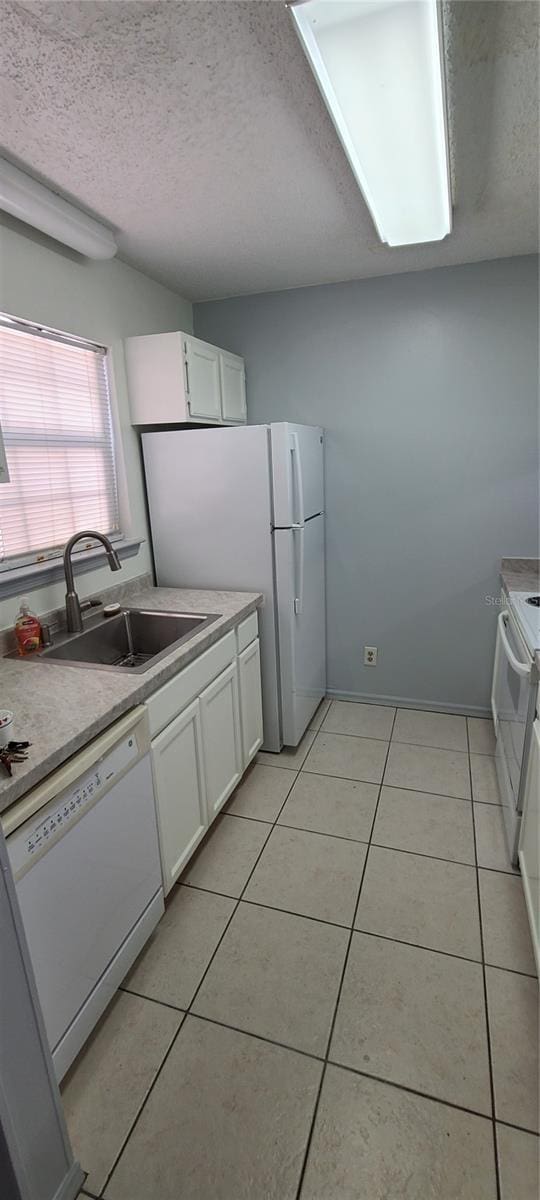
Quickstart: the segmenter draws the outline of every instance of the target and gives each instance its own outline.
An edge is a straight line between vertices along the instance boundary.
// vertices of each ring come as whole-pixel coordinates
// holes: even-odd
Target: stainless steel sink
[[[108,618],[101,618],[79,634],[68,636],[32,657],[33,661],[39,660],[55,663],[113,671],[128,670],[136,674],[143,673],[168,654],[218,618],[218,614],[187,614],[135,609],[123,609],[119,614]]]

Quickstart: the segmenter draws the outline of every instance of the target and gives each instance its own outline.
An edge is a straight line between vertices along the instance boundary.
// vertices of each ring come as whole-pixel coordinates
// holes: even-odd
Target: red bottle
[[[24,656],[34,653],[39,650],[42,644],[42,628],[38,617],[31,612],[28,597],[21,597],[20,608],[15,624],[14,630],[17,643],[17,648],[19,655]]]

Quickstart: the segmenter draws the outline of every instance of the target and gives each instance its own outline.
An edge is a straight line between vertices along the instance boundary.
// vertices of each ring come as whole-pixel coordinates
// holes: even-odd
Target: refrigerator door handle
[[[298,524],[302,527],[305,521],[303,481],[302,474],[302,466],[298,434],[294,431],[291,435],[291,457],[292,473],[293,493],[296,486],[296,492],[298,499]]]
[[[292,526],[295,551],[295,571],[296,593],[294,601],[294,611],[296,616],[300,616],[303,610],[304,598],[304,556],[305,552],[304,543],[305,527],[301,525]]]

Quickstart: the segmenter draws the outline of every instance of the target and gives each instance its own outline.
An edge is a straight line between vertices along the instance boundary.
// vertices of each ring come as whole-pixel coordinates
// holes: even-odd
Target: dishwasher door
[[[7,838],[8,850],[56,1073],[61,1079],[164,911],[162,885],[150,757],[133,728],[85,771]],[[76,760],[68,764],[72,775]],[[61,786],[62,773],[56,773]]]

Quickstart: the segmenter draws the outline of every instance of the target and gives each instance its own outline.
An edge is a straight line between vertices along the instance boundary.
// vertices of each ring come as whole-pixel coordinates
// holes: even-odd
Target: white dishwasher
[[[113,725],[18,802],[1,818],[57,1078],[61,1080],[163,913],[164,906],[146,710],[139,706]]]

